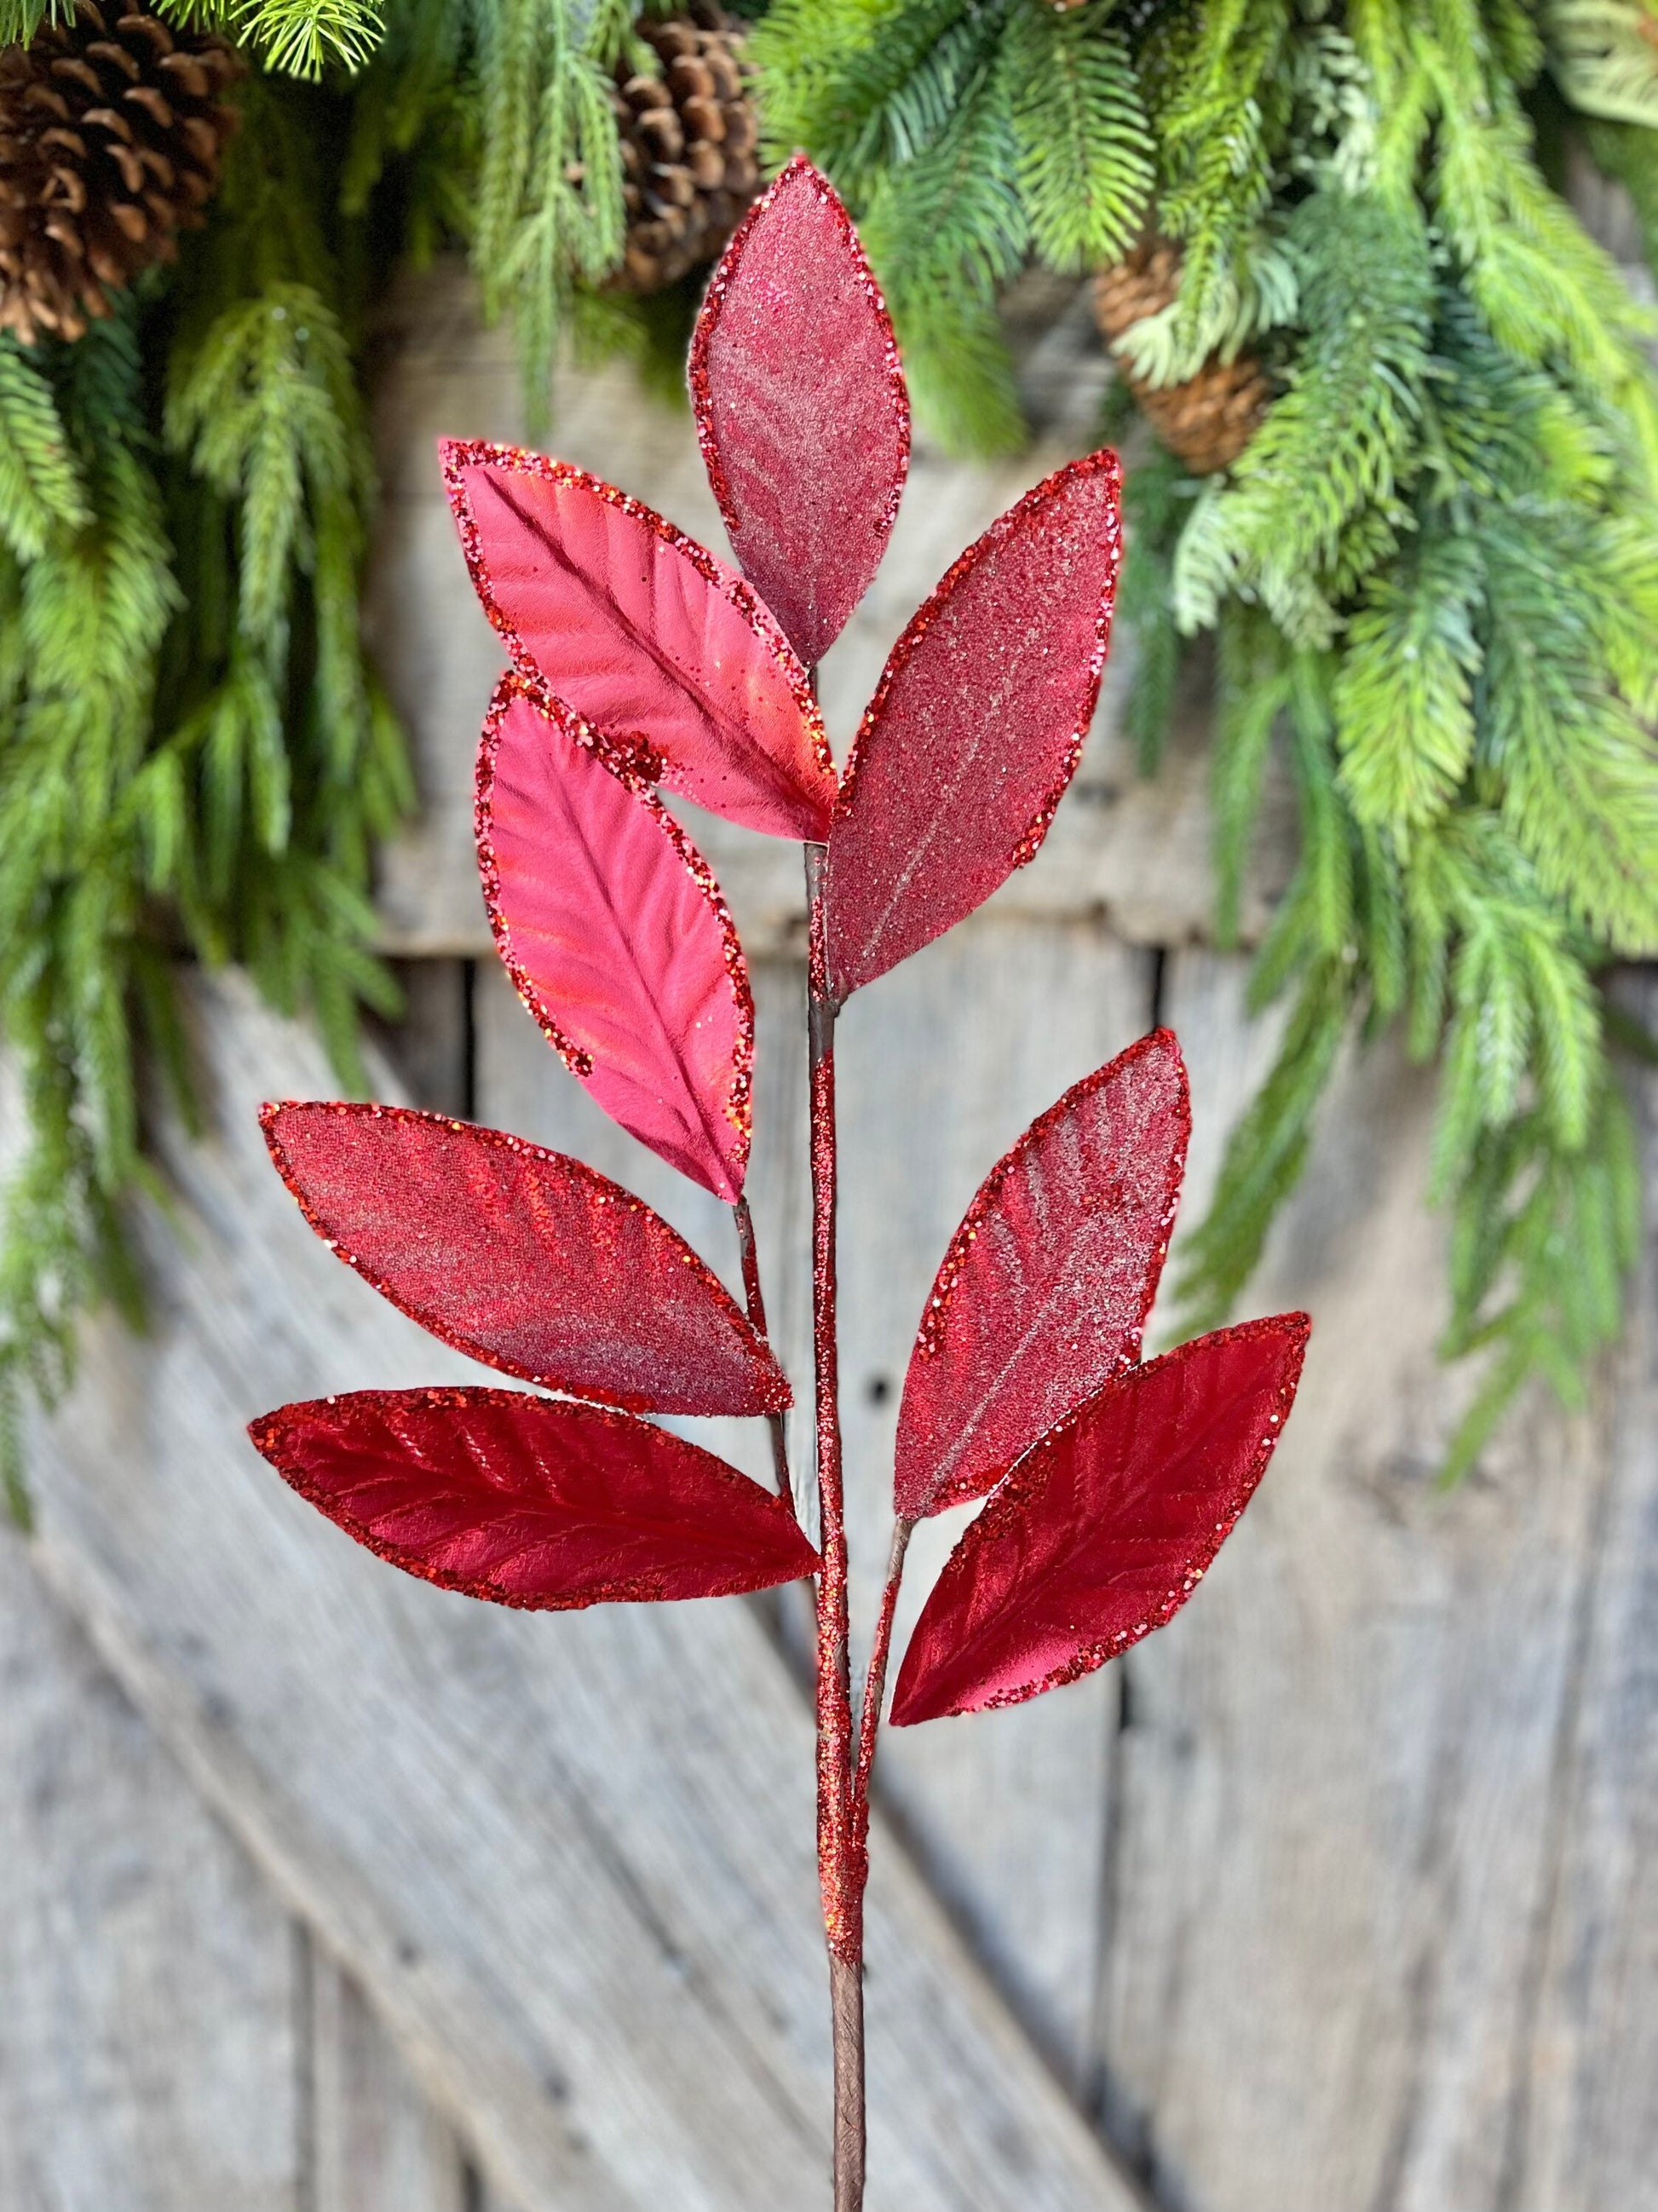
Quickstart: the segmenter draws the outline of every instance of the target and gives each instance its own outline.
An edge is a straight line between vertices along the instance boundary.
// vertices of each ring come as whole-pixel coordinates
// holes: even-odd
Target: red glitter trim
[[[308,1225],[330,1250],[383,1297],[443,1343],[499,1370],[570,1396],[636,1413],[780,1413],[793,1403],[793,1393],[762,1331],[751,1325],[713,1271],[670,1224],[626,1188],[580,1160],[499,1130],[420,1109],[361,1102],[282,1101],[263,1103],[258,1117],[274,1164]],[[617,1216],[630,1216],[646,1226],[660,1259],[675,1268],[691,1303],[706,1306],[744,1350],[752,1371],[749,1387],[665,1392],[599,1388],[520,1363],[454,1326],[424,1304],[406,1295],[384,1271],[343,1246],[343,1224],[322,1210],[300,1178],[279,1126],[286,1116],[326,1114],[358,1122],[386,1122],[452,1133],[485,1152],[499,1152],[548,1170],[558,1179],[582,1188]],[[649,1334],[649,1315],[640,1314],[641,1345]]]
[[[487,466],[556,483],[577,484],[623,514],[673,548],[746,623],[781,673],[807,734],[811,756],[830,786],[825,800],[832,804],[836,773],[824,723],[806,672],[773,615],[750,584],[694,539],[645,503],[572,463],[491,441],[438,441],[444,483],[475,591],[520,675],[555,697],[533,655],[495,598],[464,477],[468,466]],[[584,742],[623,774],[638,775],[643,761],[663,759],[641,733],[606,731],[583,720]],[[677,763],[664,763],[654,780],[677,788]],[[815,794],[800,793],[802,805],[813,804]]]
[[[708,357],[731,288],[751,234],[783,197],[803,184],[830,214],[847,255],[852,282],[869,306],[880,332],[887,392],[897,434],[897,460],[893,479],[876,520],[876,532],[884,551],[897,513],[907,477],[911,450],[911,416],[908,391],[890,312],[847,210],[829,180],[802,154],[796,154],[746,214],[728,244],[708,284],[695,326],[688,363],[688,377],[699,442],[709,483],[734,547],[743,533],[743,518],[733,496],[715,431]],[[799,455],[796,460],[807,466],[811,456]]]
[[[1258,1319],[1209,1334],[1120,1376],[1056,1425],[1019,1461],[955,1547],[913,1633],[895,1694],[891,1724],[902,1727],[950,1714],[1017,1705],[1094,1671],[1171,1620],[1192,1595],[1260,1483],[1294,1402],[1311,1326],[1309,1315],[1294,1312]],[[1283,1368],[1271,1397],[1266,1427],[1228,1482],[1213,1521],[1183,1552],[1180,1582],[1151,1601],[1139,1601],[1135,1624],[1078,1644],[1063,1662],[1010,1688],[939,1687],[938,1679],[958,1662],[948,1638],[968,1618],[975,1641],[998,1627],[1016,1635],[1022,1595],[1041,1596],[1048,1564],[1029,1555],[1042,1534],[1066,1536],[1070,1531],[1043,1531],[1056,1455],[1077,1429],[1206,1355],[1267,1339],[1284,1347]],[[1084,1564],[1090,1592],[1108,1593],[1125,1571],[1091,1559]],[[1108,1546],[1114,1534],[1108,1523],[1098,1533]]]
[[[1026,492],[953,562],[895,644],[863,715],[841,775],[836,820],[845,814],[853,797],[860,745],[880,714],[896,678],[919,646],[932,623],[968,573],[999,544],[1052,502],[1070,482],[1100,472],[1108,476],[1120,507],[1122,467],[1116,452],[1106,448],[1072,460]],[[1116,584],[1121,562],[1121,528],[1118,513],[1096,628],[1096,645],[1086,672],[1091,680],[1066,766],[1020,842],[1019,866],[1035,858],[1077,768],[1096,708],[1110,637]]]
[[[510,927],[501,905],[499,873],[492,842],[490,808],[495,757],[506,715],[516,700],[528,703],[556,730],[591,752],[602,755],[589,726],[556,700],[539,677],[513,670],[500,678],[483,726],[477,759],[474,823],[485,906],[497,951],[525,1006],[568,1069],[584,1080],[593,1073],[593,1057],[566,1035],[513,949]],[[612,756],[604,763],[653,817],[718,922],[738,1019],[730,1087],[722,1111],[737,1135],[732,1187],[715,1193],[732,1201],[739,1195],[750,1147],[755,1012],[746,962],[733,919],[710,866],[641,775]]]
[[[790,1581],[815,1571],[817,1558],[787,1509],[771,1493],[699,1445],[623,1413],[492,1389],[429,1388],[407,1390],[364,1390],[282,1406],[248,1424],[251,1442],[289,1486],[364,1548],[415,1577],[477,1599],[521,1610],[580,1610],[601,1602],[656,1602],[686,1597],[743,1595]],[[488,1426],[500,1441],[521,1443],[539,1426],[556,1442],[560,1430],[586,1437],[588,1450],[610,1458],[620,1488],[642,1483],[651,1493],[651,1526],[663,1540],[665,1555],[676,1544],[681,1553],[643,1572],[603,1580],[568,1595],[543,1584],[514,1589],[493,1574],[467,1574],[443,1565],[408,1543],[384,1535],[340,1500],[339,1487],[298,1456],[306,1443],[320,1460],[341,1428],[359,1413],[380,1417],[390,1429],[399,1417],[455,1415],[450,1466],[428,1464],[432,1491],[474,1494],[508,1524],[535,1513],[538,1501],[526,1493],[522,1468],[489,1459]],[[679,1504],[688,1489],[700,1492],[705,1520],[672,1526],[659,1480],[653,1485],[641,1459],[679,1476]],[[751,1566],[710,1571],[695,1556],[698,1544],[756,1553]],[[591,1523],[573,1532],[569,1549],[604,1556],[611,1547],[604,1528]],[[706,1520],[707,1504],[720,1497],[746,1526],[738,1531]],[[526,1535],[514,1554],[525,1557],[537,1547]],[[407,1512],[414,1502],[393,1499],[387,1510]],[[409,1446],[409,1465],[416,1472],[422,1464]]]
[[[1097,702],[1121,552],[1119,461],[1104,450],[1071,462],[1028,492],[953,563],[896,644],[864,716],[845,771],[830,836],[829,924],[832,987],[840,1002],[963,919],[1039,850],[1078,765]],[[999,702],[1011,725],[999,745],[969,732],[987,727],[966,685],[981,679],[987,697],[1009,683],[1008,663],[1016,662],[1027,697],[1023,732],[1016,699]],[[1042,580],[1062,550],[1089,563],[1066,569],[1053,592]]]
[[[1062,1383],[1078,1403],[1139,1358],[1145,1328],[1156,1297],[1175,1214],[1191,1130],[1189,1087],[1173,1032],[1159,1028],[1073,1085],[1033,1123],[989,1172],[950,1243],[925,1306],[904,1386],[896,1451],[895,1497],[900,1513],[920,1519],[984,1494],[1067,1407],[1066,1401],[1042,1402],[1041,1384]],[[1172,1062],[1169,1095],[1156,1105],[1159,1126],[1131,1153],[1115,1187],[1121,1192],[1137,1159],[1166,1148],[1167,1155],[1155,1205],[1144,1204],[1138,1191],[1115,1214],[1114,1260],[1143,1260],[1144,1272],[1132,1320],[1096,1304],[1084,1328],[1074,1307],[1068,1316],[1072,1333],[1049,1345],[1032,1405],[1029,1382],[1018,1382],[1020,1407],[1029,1418],[986,1460],[984,1423],[995,1426],[995,1398],[983,1394],[965,1403],[939,1398],[937,1379],[916,1370],[944,1355],[962,1276],[988,1221],[1000,1222],[999,1255],[1017,1246],[1022,1256],[1018,1280],[993,1272],[980,1282],[980,1301],[961,1311],[962,1324],[995,1346],[996,1389],[1005,1392],[1031,1357],[1030,1292],[1046,1251],[1084,1233],[1086,1218],[1071,1214],[1046,1184],[1034,1201],[1016,1189],[1010,1209],[1008,1188],[1054,1131],[1078,1120],[1078,1109],[1103,1092],[1127,1091],[1142,1062]],[[941,1461],[928,1454],[943,1428],[958,1450],[969,1419],[979,1440],[980,1465],[940,1477]],[[971,1343],[963,1350],[953,1381],[977,1384]],[[1119,1349],[1108,1371],[1098,1364],[1114,1331]],[[1078,1143],[1103,1141],[1093,1132]]]

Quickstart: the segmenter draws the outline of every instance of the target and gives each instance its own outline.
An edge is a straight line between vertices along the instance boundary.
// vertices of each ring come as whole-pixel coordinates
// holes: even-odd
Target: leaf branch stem
[[[914,1522],[901,1518],[895,1521],[887,1571],[863,1692],[853,1798],[853,1837],[860,1866],[866,1870],[866,1849],[870,1815],[870,1786],[884,1692],[893,1629],[908,1547]]]
[[[748,1319],[757,1334],[769,1344],[754,1223],[745,1194],[738,1196],[732,1206]],[[780,1411],[767,1415],[778,1493],[799,1519],[788,1462],[785,1416]]]
[[[834,1040],[836,1009],[829,977],[825,907],[827,848],[810,842],[805,848],[809,925],[808,1031],[812,1226],[815,1401],[821,1566],[817,1580],[816,1694],[818,1863],[829,1963],[835,2069],[834,2212],[859,2212],[863,2203],[865,2149],[863,1996],[863,1875],[854,1817],[847,1568],[838,1397],[835,1226],[836,1166]]]

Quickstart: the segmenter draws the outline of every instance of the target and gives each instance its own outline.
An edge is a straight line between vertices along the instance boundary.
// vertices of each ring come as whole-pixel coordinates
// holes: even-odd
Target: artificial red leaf
[[[522,673],[542,677],[555,696],[592,726],[592,741],[619,766],[662,783],[729,819],[774,835],[817,840],[825,836],[837,786],[823,726],[805,671],[769,612],[744,580],[647,507],[573,465],[501,446],[445,441],[444,474],[474,586]]]
[[[673,1228],[620,1185],[580,1162],[503,1133],[414,1109],[338,1102],[267,1103],[259,1117],[274,1161],[310,1224],[334,1251],[386,1297],[443,1340],[485,1364],[573,1396],[641,1411],[747,1416],[783,1409],[792,1397],[777,1361],[714,1274]]]
[[[823,658],[867,588],[887,544],[908,469],[910,410],[890,320],[847,211],[828,180],[802,155],[795,156],[751,210],[732,238],[707,291],[690,348],[689,380],[708,472],[737,557],[809,668]]]
[[[749,1152],[754,1015],[745,963],[732,920],[708,865],[651,792],[612,773],[578,740],[557,704],[511,672],[501,678],[486,720],[479,755],[476,824],[486,903],[501,956],[544,1034],[608,1114],[688,1176],[729,1201],[740,1194]]]
[[[249,1425],[254,1445],[290,1486],[360,1543],[411,1574],[483,1600],[525,1608],[574,1609],[604,1601],[665,1600],[733,1594],[771,1587],[814,1571],[817,1559],[784,1503],[711,1454],[669,1432],[623,1414],[494,1389],[428,1389],[353,1393],[286,1406]]]
[[[1116,1378],[1030,1449],[963,1534],[921,1613],[901,1669],[891,1716],[896,1725],[1023,1701],[1093,1670],[1170,1619],[1191,1595],[1259,1482],[1294,1400],[1310,1324],[1306,1315],[1289,1314],[1215,1332]]]
[[[1191,1126],[1186,1070],[1174,1034],[1159,1029],[1071,1089],[1029,1128],[987,1177],[950,1246],[928,1299],[905,1382],[896,1439],[895,1498],[897,1514],[911,1521],[984,1494],[1038,1437],[1137,1357],[1168,1248]]]
[[[1120,471],[1115,455],[1103,451],[1070,464],[1029,492],[957,560],[898,640],[863,720],[830,836],[827,929],[832,988],[837,1000],[884,973],[963,919],[1038,851],[1075,769],[1096,702],[1120,556]]]

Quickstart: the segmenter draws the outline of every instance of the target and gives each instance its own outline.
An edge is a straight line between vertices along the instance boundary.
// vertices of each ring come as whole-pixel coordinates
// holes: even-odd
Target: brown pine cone
[[[670,19],[641,21],[638,33],[657,58],[655,72],[619,75],[614,99],[620,134],[628,225],[623,264],[616,288],[641,294],[658,290],[718,256],[761,187],[756,160],[757,120],[742,68],[742,28],[710,0],[693,0],[686,13]]]
[[[1259,362],[1247,354],[1230,362],[1212,354],[1193,377],[1174,386],[1153,387],[1124,365],[1121,372],[1161,441],[1196,475],[1216,473],[1230,466],[1243,451],[1264,416],[1272,398],[1270,383]],[[1170,305],[1178,294],[1181,264],[1179,249],[1165,241],[1148,239],[1121,264],[1097,274],[1095,282],[1096,317],[1108,341],[1114,341],[1139,321]]]
[[[77,0],[71,20],[44,25],[28,44],[0,51],[0,325],[28,344],[45,333],[71,340],[110,309],[109,294],[128,285],[141,269],[173,256],[176,230],[197,225],[218,181],[224,144],[238,118],[220,96],[242,65],[222,39],[173,29],[152,15]]]

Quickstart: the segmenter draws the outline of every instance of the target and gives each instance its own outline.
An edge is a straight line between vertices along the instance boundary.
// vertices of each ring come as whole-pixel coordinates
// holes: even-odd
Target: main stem
[[[829,1954],[834,2051],[834,2212],[862,2212],[865,2160],[862,1910],[865,1860],[855,1812],[847,1552],[838,1396],[835,1227],[836,1184],[834,1046],[835,1008],[829,981],[824,902],[827,849],[811,842],[805,848],[809,924],[808,1024],[813,1240],[814,1360],[820,1555],[817,1616],[817,1759],[818,1862]]]

